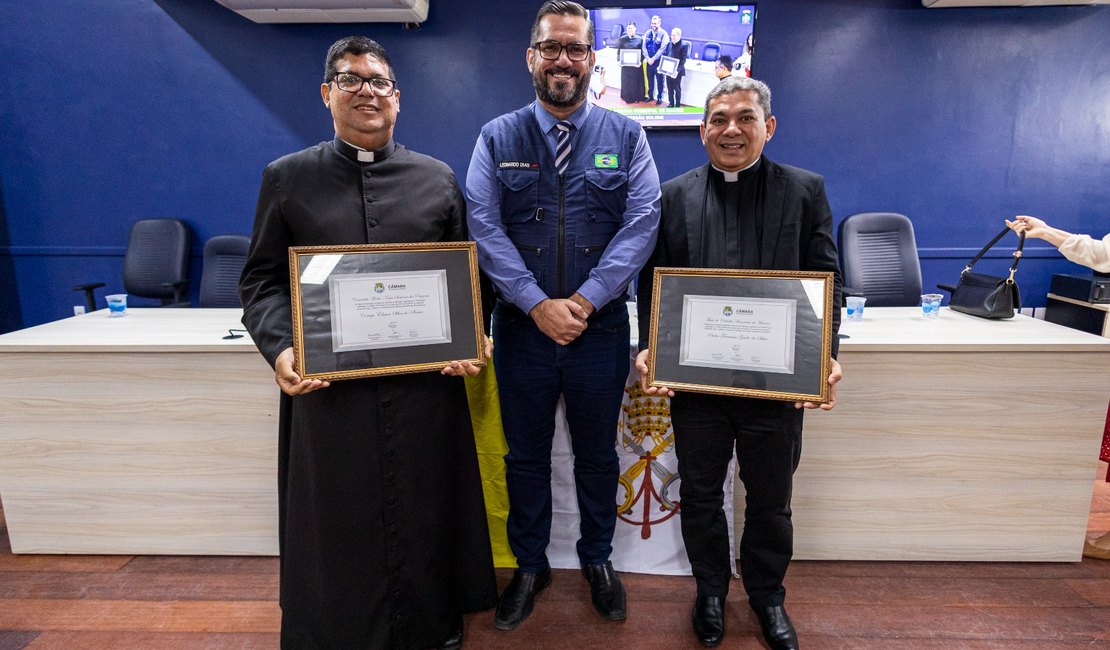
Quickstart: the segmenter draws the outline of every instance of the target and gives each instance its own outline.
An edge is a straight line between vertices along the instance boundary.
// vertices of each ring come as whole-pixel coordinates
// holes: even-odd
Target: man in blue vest
[[[659,181],[644,131],[631,120],[585,101],[595,60],[593,27],[583,6],[566,0],[550,0],[542,5],[533,24],[526,61],[533,78],[536,102],[486,123],[476,143],[467,177],[470,235],[477,241],[480,265],[496,286],[498,300],[493,313],[494,361],[508,452],[505,458],[510,507],[506,532],[519,566],[498,604],[494,624],[501,630],[515,629],[531,614],[534,596],[550,584],[552,575],[546,552],[551,529],[551,452],[557,402],[563,396],[574,459],[574,474],[580,518],[580,539],[575,547],[597,611],[608,620],[626,619],[625,592],[609,560],[616,516],[619,465],[615,445],[620,404],[629,367],[629,327],[625,290],[654,247],[659,222]]]
[[[659,60],[664,54],[666,47],[669,43],[668,35],[661,27],[661,18],[657,15],[653,15],[650,23],[651,27],[645,34],[643,40],[643,54],[646,68],[647,90],[647,100],[652,101],[653,97],[656,105],[661,105],[664,83],[663,75],[659,74],[658,69]]]

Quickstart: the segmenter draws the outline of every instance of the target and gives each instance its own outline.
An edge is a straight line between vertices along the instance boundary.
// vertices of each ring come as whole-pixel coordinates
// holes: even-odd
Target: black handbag
[[[991,319],[1001,319],[1012,318],[1016,311],[1020,311],[1020,295],[1014,276],[1021,257],[1025,238],[1025,232],[1019,233],[1019,243],[1013,254],[1013,260],[1008,277],[1003,277],[971,272],[973,265],[1010,230],[1007,226],[978,252],[961,273],[957,286],[938,285],[938,287],[952,293],[949,306],[952,310],[980,317]]]

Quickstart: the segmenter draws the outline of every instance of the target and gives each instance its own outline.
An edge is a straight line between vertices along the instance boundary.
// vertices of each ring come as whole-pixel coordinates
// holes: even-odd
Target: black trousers
[[[734,449],[738,460],[739,476],[746,489],[746,511],[739,557],[742,580],[752,607],[783,605],[785,597],[783,582],[792,554],[793,533],[790,504],[793,474],[800,460],[803,412],[788,402],[678,392],[672,400],[671,413],[680,478],[681,526],[683,539],[696,581],[699,595],[726,597],[732,572],[729,556],[728,526],[723,507],[723,486]]]
[[[668,106],[675,107],[682,105],[682,92],[681,85],[684,74],[684,72],[673,78],[667,76],[666,81],[668,96]]]

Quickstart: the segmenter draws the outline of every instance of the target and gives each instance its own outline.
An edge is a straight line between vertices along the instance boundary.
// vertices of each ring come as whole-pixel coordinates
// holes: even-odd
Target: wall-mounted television
[[[725,5],[721,4],[677,7],[663,4],[632,7],[599,7],[590,9],[595,35],[596,65],[592,76],[589,97],[593,103],[628,116],[647,128],[696,127],[702,120],[706,95],[719,81],[722,75],[751,76],[756,16],[756,4]],[[653,62],[651,52],[667,45],[675,28],[680,28],[682,46],[665,51]],[[653,20],[657,17],[659,26],[653,30]],[[630,50],[641,50],[638,58]]]

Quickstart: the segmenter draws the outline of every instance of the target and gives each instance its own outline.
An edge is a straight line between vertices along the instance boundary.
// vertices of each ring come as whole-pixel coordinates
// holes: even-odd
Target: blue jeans
[[[626,306],[618,300],[592,315],[585,331],[567,346],[560,346],[538,330],[532,319],[514,307],[498,303],[493,315],[494,359],[504,430],[509,452],[505,457],[507,486],[510,504],[507,526],[508,541],[522,571],[538,572],[550,566],[546,555],[552,518],[551,453],[558,399],[563,396],[574,461],[576,494],[580,515],[580,537],[576,548],[581,564],[603,563],[609,559],[615,523],[619,464],[615,445],[620,406],[629,367],[629,324]]]

